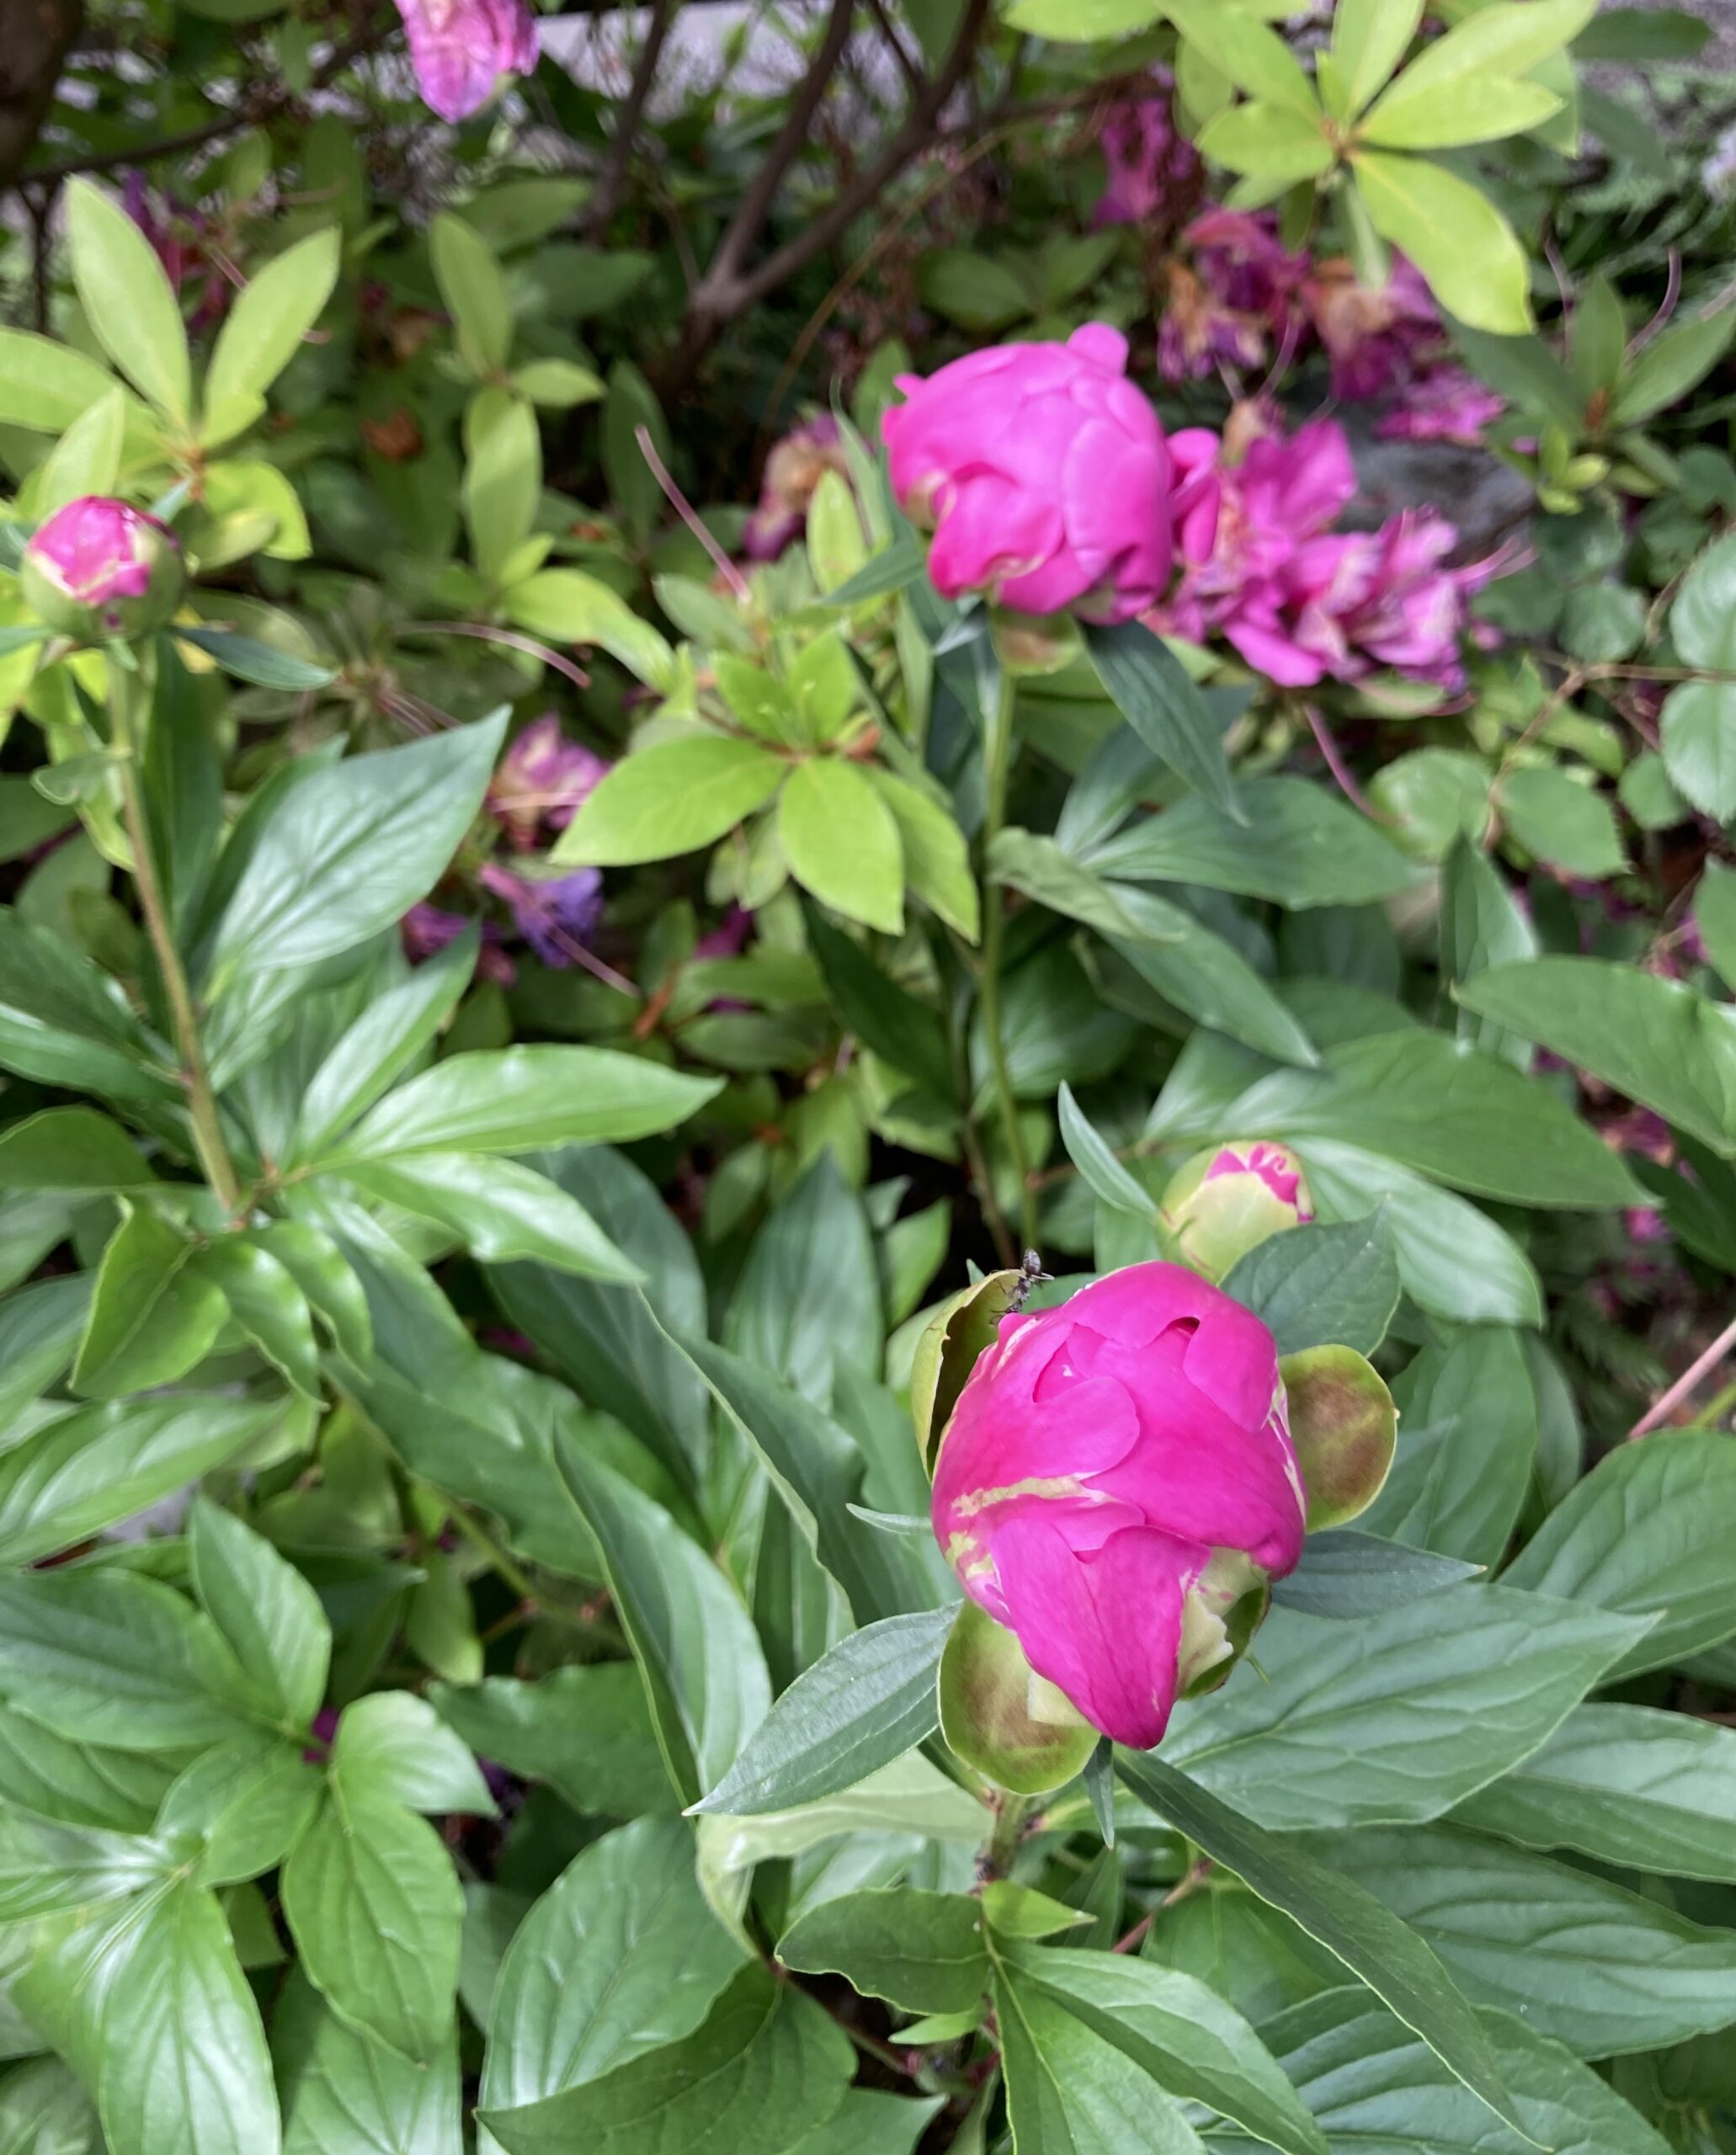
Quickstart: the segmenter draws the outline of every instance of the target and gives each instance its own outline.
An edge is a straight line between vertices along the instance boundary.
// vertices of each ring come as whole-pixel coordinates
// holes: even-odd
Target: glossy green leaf
[[[338,2018],[299,1972],[287,1982],[273,2014],[271,2041],[284,2117],[284,2155],[463,2155],[462,2110],[455,2028],[440,2055],[429,2065],[414,2064]]]
[[[762,1652],[745,1609],[721,1569],[660,1506],[559,1431],[555,1442],[560,1472],[602,1551],[608,1585],[636,1654],[672,1782],[689,1803],[722,1777],[766,1715],[771,1692]]]
[[[264,1357],[304,1397],[317,1400],[321,1396],[318,1352],[308,1305],[293,1274],[262,1245],[228,1234],[200,1248],[191,1260],[193,1271],[221,1292],[231,1316]]]
[[[1177,2106],[1133,2059],[1009,1967],[998,1971],[994,1995],[1014,2146],[1022,2150],[1057,2148],[1074,2155],[1203,2155],[1204,2145]]]
[[[851,1787],[931,1734],[939,1724],[935,1679],[943,1647],[953,1625],[954,1611],[950,1608],[889,1618],[852,1633],[801,1676],[780,1695],[732,1766],[695,1808],[734,1817],[789,1810]]]
[[[1692,681],[1679,684],[1667,696],[1659,725],[1659,738],[1665,769],[1673,785],[1685,801],[1723,823],[1736,818],[1736,684],[1727,681]]]
[[[1273,1601],[1307,1615],[1346,1621],[1404,1607],[1475,1576],[1482,1567],[1411,1548],[1356,1529],[1338,1529],[1309,1535],[1298,1569],[1273,1583]]]
[[[1736,1451],[1715,1433],[1661,1432],[1641,1442],[1617,1446],[1557,1508],[1504,1575],[1507,1583],[1623,1613],[1657,1615],[1658,1620],[1621,1664],[1624,1673],[1669,1665],[1736,1634],[1736,1579],[1727,1560],[1731,1533],[1736,1532]]]
[[[1353,1971],[1496,2115],[1512,2120],[1515,2109],[1485,2034],[1444,1966],[1418,1932],[1392,1915],[1372,1892],[1304,1850],[1295,1839],[1273,1836],[1151,1754],[1116,1753],[1117,1772],[1133,1791],[1217,1861],[1235,1872],[1254,1893],[1286,1915]]]
[[[159,1109],[182,1105],[181,1088],[159,1060],[117,984],[88,959],[46,928],[30,923],[12,908],[0,908],[0,1067],[45,1083]]]
[[[1566,1849],[1619,1868],[1736,1882],[1736,1731],[1684,1714],[1619,1703],[1578,1706],[1540,1750],[1454,1809],[1455,1822],[1537,1849]]]
[[[475,724],[318,769],[283,795],[256,838],[217,929],[207,971],[211,992],[267,971],[314,963],[390,929],[442,874],[479,808],[502,741],[503,711]]]
[[[349,1792],[359,1789],[423,1812],[493,1815],[495,1807],[479,1767],[464,1742],[442,1721],[429,1701],[407,1691],[383,1691],[352,1700],[340,1717],[332,1755],[333,1769]]]
[[[709,1909],[695,1876],[691,1829],[676,1820],[639,1819],[591,1843],[533,1906],[507,1950],[495,1991],[480,2100],[487,2110],[513,2110],[597,2080],[632,2061],[693,2035],[743,1961],[743,1950]]]
[[[1239,1669],[1222,1694],[1178,1706],[1164,1747],[1169,1763],[1262,1825],[1279,1832],[1432,1820],[1537,1750],[1641,1634],[1640,1624],[1571,1604],[1473,1584],[1350,1622],[1285,1613],[1263,1627],[1254,1650],[1259,1669]]]
[[[103,1255],[86,1331],[72,1373],[72,1388],[87,1397],[109,1398],[169,1382],[201,1360],[216,1338],[227,1315],[226,1301],[216,1284],[191,1264],[196,1246],[147,1208],[129,1206]]]
[[[1150,1192],[1127,1169],[1079,1108],[1068,1085],[1063,1080],[1057,1094],[1057,1114],[1062,1138],[1074,1167],[1099,1200],[1137,1218],[1149,1220],[1154,1212],[1154,1200]]]
[[[1736,1941],[1727,1930],[1703,1928],[1661,1905],[1591,1873],[1448,1824],[1405,1828],[1376,1828],[1350,1836],[1309,1836],[1308,1848],[1377,1898],[1425,1940],[1472,1998],[1504,2009],[1583,2057],[1600,2058],[1664,2046],[1729,2025]]]
[[[842,1974],[860,1993],[885,1998],[908,2012],[942,2014],[973,2009],[987,1988],[990,1972],[984,1942],[982,1903],[967,1896],[894,1887],[847,1893],[807,1911],[778,1940],[778,1959],[786,1966],[803,1972]]]
[[[542,1045],[455,1055],[412,1078],[377,1104],[320,1164],[326,1170],[417,1154],[520,1152],[562,1144],[626,1141],[661,1131],[683,1120],[716,1093],[721,1081],[690,1076],[642,1057],[600,1048]]]
[[[1368,1356],[1380,1345],[1397,1306],[1401,1283],[1388,1205],[1383,1205],[1364,1219],[1336,1226],[1306,1224],[1268,1239],[1240,1259],[1222,1283],[1225,1292],[1254,1312],[1273,1333],[1281,1357],[1327,1343],[1344,1344]]]
[[[194,1503],[189,1523],[189,1541],[194,1583],[203,1607],[225,1638],[252,1684],[276,1706],[291,1728],[308,1724],[323,1700],[330,1655],[330,1628],[316,1594],[305,1578],[263,1538],[228,1512],[201,1498]]]
[[[674,1804],[637,1670],[627,1662],[561,1667],[535,1681],[489,1676],[476,1684],[434,1684],[428,1694],[435,1708],[474,1752],[526,1778],[546,1781],[580,1813],[631,1817],[672,1809]]]
[[[331,1781],[325,1803],[289,1857],[280,1881],[283,1910],[309,1977],[341,2018],[407,2058],[426,2064],[440,2056],[452,2026],[463,1902],[450,1858],[434,1830],[407,1808],[365,1783],[353,1787],[340,1771]]]
[[[846,2036],[812,2000],[791,1985],[775,1983],[763,1967],[754,1965],[740,1971],[695,2032],[595,2079],[534,2103],[510,2109],[484,2107],[483,2120],[509,2155],[558,2155],[581,2145],[592,2155],[632,2155],[649,2143],[671,2148],[751,2146],[758,2155],[780,2155],[838,2112],[855,2068],[855,2054]]]
[[[343,1170],[347,1184],[365,1195],[448,1228],[482,1261],[496,1264],[529,1259],[604,1280],[635,1283],[643,1275],[610,1242],[581,1205],[556,1184],[514,1160],[481,1157],[477,1152],[418,1150],[402,1157],[354,1163]],[[532,1142],[555,1141],[540,1133]]]

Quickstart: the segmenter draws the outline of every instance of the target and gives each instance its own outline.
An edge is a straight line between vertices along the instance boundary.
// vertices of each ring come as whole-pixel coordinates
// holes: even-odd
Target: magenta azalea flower
[[[1104,1277],[1052,1312],[1003,1318],[998,1343],[979,1358],[950,1421],[937,1459],[931,1517],[940,1545],[969,1597],[1018,1636],[1028,1662],[1104,1734],[1143,1749],[1162,1737],[1175,1700],[1233,1656],[1232,1614],[1244,1599],[1263,1604],[1268,1580],[1291,1571],[1301,1556],[1306,1508],[1271,1333],[1254,1315],[1185,1267],[1152,1262]]]
[[[817,415],[784,435],[770,450],[764,472],[759,503],[743,529],[743,550],[751,561],[767,561],[776,560],[804,530],[810,502],[823,476],[830,470],[848,476],[848,463],[840,429],[833,415]]]
[[[1395,257],[1386,285],[1377,287],[1359,283],[1348,261],[1338,257],[1318,263],[1300,287],[1301,303],[1330,359],[1333,393],[1350,401],[1367,401],[1398,391],[1419,374],[1425,360],[1446,348],[1439,311],[1421,274],[1403,257]]]
[[[930,378],[899,377],[908,402],[884,415],[892,489],[908,515],[935,530],[928,567],[935,588],[947,598],[982,592],[1018,610],[1041,615],[1072,607],[1087,618],[1116,623],[1153,606],[1166,584],[1170,565],[1169,464],[1162,429],[1149,402],[1125,379],[1126,339],[1107,325],[1088,324],[1065,343],[989,347],[945,366]]]
[[[1167,295],[1158,330],[1158,374],[1173,381],[1206,376],[1221,367],[1248,368],[1262,363],[1271,347],[1293,336],[1301,322],[1297,297],[1309,268],[1308,258],[1283,247],[1273,216],[1213,207],[1190,222],[1181,237],[1190,259],[1175,258],[1166,266]]]
[[[1093,225],[1148,224],[1167,207],[1174,216],[1175,199],[1196,181],[1201,169],[1197,152],[1175,129],[1169,93],[1172,84],[1167,69],[1154,71],[1161,94],[1117,101],[1103,121],[1100,141],[1107,168],[1107,184],[1093,214]]]
[[[1379,419],[1374,432],[1382,439],[1440,440],[1480,446],[1486,430],[1505,410],[1504,400],[1461,368],[1444,364],[1430,370],[1403,390],[1398,403]]]
[[[588,866],[552,879],[522,876],[487,862],[477,870],[477,883],[510,907],[519,932],[543,965],[559,970],[573,963],[588,945],[601,919],[604,901],[602,870]]]
[[[503,76],[530,73],[538,63],[538,45],[535,19],[525,0],[396,0],[406,29],[413,69],[424,101],[441,118],[455,123],[471,115],[487,102]]]
[[[543,826],[562,829],[612,766],[606,759],[564,736],[559,716],[551,711],[534,721],[514,738],[497,767],[488,788],[486,806],[516,849],[527,851],[537,846]]]

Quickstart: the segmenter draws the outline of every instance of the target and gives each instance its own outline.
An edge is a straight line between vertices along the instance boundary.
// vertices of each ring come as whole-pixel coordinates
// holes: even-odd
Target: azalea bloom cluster
[[[558,716],[549,712],[523,730],[505,752],[491,780],[485,805],[514,852],[527,853],[546,843],[549,834],[563,827],[611,766],[607,760],[564,736]],[[477,886],[506,907],[515,934],[544,966],[560,970],[582,962],[601,919],[604,901],[602,871],[592,866],[556,875],[513,869],[491,859],[476,871]],[[413,962],[419,962],[446,946],[471,924],[468,917],[424,902],[412,907],[401,925],[405,948]],[[505,927],[492,920],[482,923],[480,975],[510,986],[516,971]]]
[[[1098,141],[1107,169],[1106,185],[1092,216],[1094,226],[1172,224],[1200,187],[1204,172],[1198,153],[1175,126],[1170,94],[1173,81],[1167,68],[1153,70],[1156,94],[1117,100],[1104,120]]]
[[[504,77],[533,72],[540,56],[535,19],[525,0],[397,0],[418,84],[424,102],[441,118],[455,123],[470,116],[486,104]]]
[[[1450,689],[1463,684],[1459,650],[1469,596],[1495,572],[1494,561],[1455,567],[1446,563],[1458,539],[1455,526],[1433,509],[1403,511],[1372,532],[1340,532],[1333,528],[1356,492],[1356,476],[1346,437],[1334,422],[1320,419],[1291,433],[1259,432],[1238,461],[1210,429],[1185,429],[1168,444],[1179,477],[1174,505],[1181,574],[1169,599],[1146,616],[1155,628],[1201,642],[1220,633],[1249,665],[1283,687],[1310,687],[1328,678],[1351,682],[1384,668]]]
[[[1451,361],[1440,315],[1420,274],[1403,257],[1395,258],[1384,286],[1361,284],[1344,257],[1315,258],[1283,246],[1274,216],[1214,206],[1191,221],[1181,234],[1181,251],[1164,263],[1164,308],[1158,331],[1158,373],[1170,382],[1204,377],[1223,369],[1249,370],[1318,343],[1330,360],[1332,393],[1347,402],[1390,402],[1375,430],[1384,438],[1477,442],[1504,407],[1502,400]]]

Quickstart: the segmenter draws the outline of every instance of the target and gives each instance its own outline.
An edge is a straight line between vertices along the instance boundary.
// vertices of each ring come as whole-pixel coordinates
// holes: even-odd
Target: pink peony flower
[[[141,633],[168,619],[178,603],[184,579],[178,540],[165,524],[118,499],[88,495],[67,503],[38,527],[25,545],[20,567],[24,596],[35,612],[51,628],[86,641]]]
[[[1374,432],[1381,439],[1440,440],[1480,446],[1486,429],[1506,409],[1504,399],[1462,369],[1449,364],[1430,368],[1400,392],[1398,402],[1377,421]]]
[[[1174,83],[1167,68],[1153,71],[1160,94],[1121,99],[1110,109],[1102,125],[1100,141],[1107,168],[1107,184],[1093,214],[1093,226],[1150,223],[1167,207],[1173,216],[1175,199],[1193,186],[1201,173],[1200,159],[1192,145],[1174,129],[1170,93]]]
[[[407,32],[413,66],[423,100],[441,118],[455,123],[470,116],[488,101],[503,76],[533,72],[539,56],[535,20],[525,0],[396,0]]]
[[[1254,1315],[1184,1267],[1150,1262],[1105,1277],[1047,1313],[1009,1316],[969,1376],[940,1445],[932,1498],[935,1531],[967,1596],[1017,1635],[1028,1662],[1103,1733],[1142,1749],[1162,1737],[1175,1700],[1230,1660],[1263,1606],[1268,1580],[1292,1570],[1302,1552],[1306,1508],[1271,1333]]]
[[[491,779],[485,805],[517,849],[530,850],[537,845],[544,827],[562,829],[612,766],[608,761],[582,744],[566,739],[558,716],[551,712],[535,721],[512,740]]]
[[[1016,609],[1040,615],[1071,608],[1089,619],[1113,623],[1132,618],[1154,604],[1168,581],[1170,562],[1169,461],[1161,427],[1148,401],[1125,379],[1126,339],[1107,325],[1088,324],[1062,344],[1040,343],[988,348],[945,366],[930,378],[900,377],[908,402],[884,415],[892,487],[908,515],[935,529],[928,569],[935,588],[947,598],[982,592]]]
[[[848,477],[848,462],[838,422],[828,413],[817,415],[781,438],[770,450],[763,476],[759,503],[743,530],[743,550],[749,560],[765,561],[776,560],[804,530],[809,504],[823,475],[831,470]]]

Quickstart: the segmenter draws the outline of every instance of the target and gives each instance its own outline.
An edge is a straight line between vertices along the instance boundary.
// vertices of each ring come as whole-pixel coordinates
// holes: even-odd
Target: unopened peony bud
[[[938,1541],[971,1601],[1015,1637],[1025,1662],[1096,1730],[1142,1749],[1160,1739],[1176,1698],[1221,1683],[1265,1612],[1270,1579],[1291,1572],[1301,1556],[1307,1507],[1271,1333],[1252,1313],[1184,1267],[1149,1262],[1103,1277],[1052,1312],[1006,1315],[958,1394],[937,1458],[931,1514]],[[1025,1719],[1059,1726],[1039,1695],[1025,1691]]]
[[[85,496],[62,507],[38,528],[25,546],[20,572],[22,595],[38,619],[56,632],[86,644],[141,636],[161,626],[173,615],[185,583],[179,549],[173,533],[156,519],[115,499]]]
[[[1300,1162],[1286,1147],[1261,1141],[1217,1147],[1193,1157],[1172,1178],[1161,1200],[1160,1218],[1177,1253],[1190,1266],[1213,1282],[1222,1280],[1240,1258],[1275,1234],[1313,1219],[1312,1200]]]

